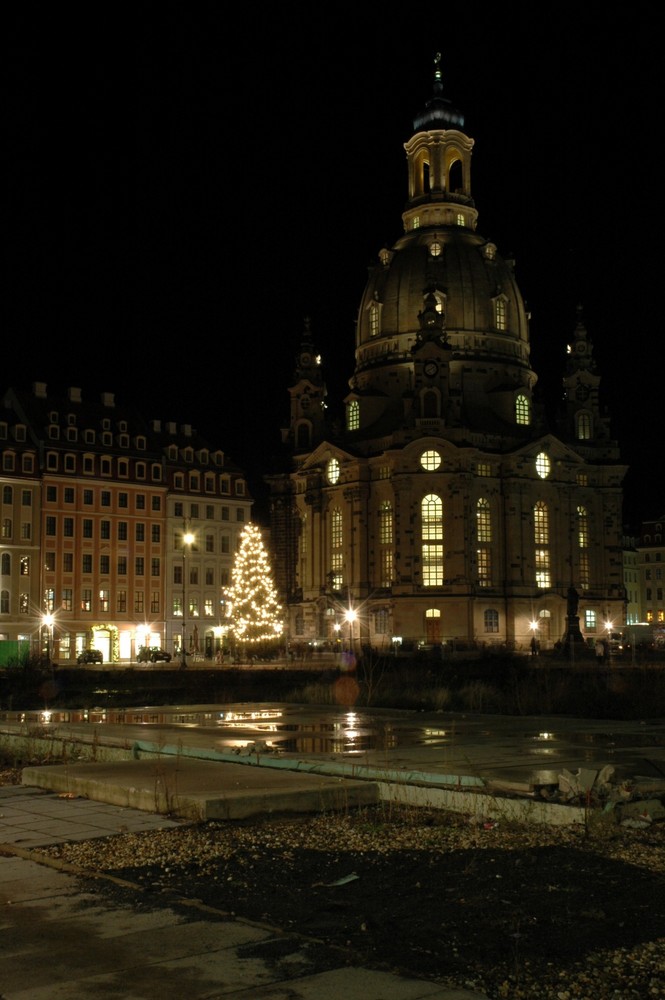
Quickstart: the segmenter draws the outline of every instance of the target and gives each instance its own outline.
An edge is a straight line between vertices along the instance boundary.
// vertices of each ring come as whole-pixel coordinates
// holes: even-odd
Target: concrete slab
[[[22,772],[23,784],[146,812],[179,817],[191,821],[203,821],[216,819],[237,820],[269,815],[339,810],[378,803],[379,789],[377,782],[228,763],[219,763],[191,758],[164,757],[157,759],[126,760],[27,767]],[[35,816],[35,832],[39,833]]]

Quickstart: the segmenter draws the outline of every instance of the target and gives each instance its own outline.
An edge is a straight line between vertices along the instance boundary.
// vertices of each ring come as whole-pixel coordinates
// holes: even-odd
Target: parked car
[[[77,664],[79,665],[91,663],[96,663],[103,664],[103,655],[101,651],[97,649],[89,649],[87,650],[82,650],[77,657]]]
[[[170,653],[160,647],[153,646],[151,647],[140,647],[137,657],[137,662],[150,662],[154,663],[160,661],[170,662],[172,658]]]

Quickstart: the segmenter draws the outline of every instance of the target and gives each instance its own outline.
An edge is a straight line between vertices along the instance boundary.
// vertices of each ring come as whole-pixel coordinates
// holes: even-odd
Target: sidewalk
[[[40,848],[58,843],[177,826],[179,822],[156,814],[24,786],[0,788],[0,910],[4,943],[0,955],[1,1000],[99,1000],[100,995],[122,1000],[341,1000],[486,1000],[485,994],[346,964],[345,955],[314,942],[284,934],[280,929],[237,919],[199,907],[192,900],[185,915],[153,897],[138,910],[125,906],[110,907],[92,893],[79,890],[75,872],[40,853]]]

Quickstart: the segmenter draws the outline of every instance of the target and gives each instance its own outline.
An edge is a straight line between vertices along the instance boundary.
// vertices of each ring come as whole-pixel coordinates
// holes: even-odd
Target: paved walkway
[[[65,841],[114,836],[127,831],[160,830],[179,823],[161,815],[24,786],[0,788],[0,918],[3,938],[0,953],[0,995],[3,1000],[99,1000],[100,995],[120,1000],[335,1000],[486,1000],[484,994],[346,964],[345,956],[330,948],[325,954],[326,971],[316,972],[311,941],[284,935],[279,929],[227,917],[193,906],[188,916],[155,902],[139,911],[120,905],[110,907],[93,893],[80,891],[75,873],[40,853],[40,848]],[[321,968],[321,946],[316,946],[316,968]]]

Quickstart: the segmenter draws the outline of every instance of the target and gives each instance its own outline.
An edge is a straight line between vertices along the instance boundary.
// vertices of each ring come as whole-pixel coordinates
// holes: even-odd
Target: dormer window
[[[506,330],[507,326],[507,300],[503,297],[499,297],[494,301],[495,321],[496,330]]]
[[[420,218],[417,216],[415,216],[412,221],[412,230],[416,230],[420,228]]]
[[[379,307],[376,303],[372,303],[369,310],[369,319],[370,335],[373,337],[378,335],[379,331]]]
[[[105,431],[109,431],[111,428],[111,422],[109,418],[103,418],[102,421],[102,429]]]
[[[58,440],[60,436],[60,430],[59,426],[55,425],[50,425],[48,429],[48,435],[51,440]]]
[[[119,447],[124,448],[129,448],[129,435],[126,433],[120,433],[118,436],[118,441]]]
[[[495,260],[496,256],[497,249],[495,245],[491,243],[487,243],[483,249],[484,256],[489,260]]]
[[[188,463],[192,463],[194,456],[192,447],[188,447],[183,450],[183,460]]]
[[[139,450],[146,450],[146,439],[144,435],[140,435],[136,437],[136,448]]]
[[[456,224],[459,226],[463,227],[465,224],[465,217],[463,213],[457,213],[456,220]]]
[[[59,423],[59,415],[57,411],[50,411],[48,416],[50,424]]]

